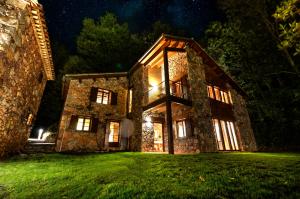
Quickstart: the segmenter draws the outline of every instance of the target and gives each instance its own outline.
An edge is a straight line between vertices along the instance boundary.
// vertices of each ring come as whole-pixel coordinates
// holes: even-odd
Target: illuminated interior
[[[110,143],[114,143],[119,142],[119,126],[120,126],[119,122],[110,122],[110,125],[109,130],[110,128],[109,135],[109,141]]]
[[[239,150],[239,145],[234,124],[232,121],[228,121],[216,119],[213,119],[213,123],[217,145],[219,150]]]
[[[186,99],[189,99],[187,75],[187,63],[186,52],[168,52],[168,60],[170,87],[170,94],[174,96]],[[163,52],[160,52],[154,59],[149,62],[147,66],[148,86],[148,95],[146,95],[148,98],[148,103],[150,103],[165,96],[166,92],[165,91],[165,78]]]
[[[77,123],[76,130],[81,131],[89,131],[90,129],[91,119],[89,118],[79,117]]]

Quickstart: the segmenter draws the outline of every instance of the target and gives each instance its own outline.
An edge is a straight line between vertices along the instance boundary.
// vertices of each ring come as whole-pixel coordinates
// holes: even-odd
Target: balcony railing
[[[150,89],[144,93],[144,105],[148,105],[148,104],[153,102],[166,96],[165,86],[165,82],[162,82],[157,85],[153,85],[148,87]],[[182,81],[176,81],[178,82],[171,81],[169,82],[170,88],[170,95],[188,100],[190,99],[190,97],[189,88],[187,84],[182,83]]]

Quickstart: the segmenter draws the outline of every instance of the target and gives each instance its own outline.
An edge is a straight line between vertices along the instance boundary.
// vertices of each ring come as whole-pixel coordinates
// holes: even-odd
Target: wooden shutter
[[[92,87],[90,93],[90,101],[92,102],[96,102],[97,98],[98,88],[94,87]]]
[[[71,118],[69,126],[69,128],[67,129],[72,130],[76,130],[76,126],[78,121],[78,116],[76,115],[72,115]]]
[[[117,99],[118,93],[112,92],[111,95],[111,105],[117,105]]]
[[[98,125],[99,121],[98,118],[94,118],[93,117],[92,122],[91,132],[97,133]]]

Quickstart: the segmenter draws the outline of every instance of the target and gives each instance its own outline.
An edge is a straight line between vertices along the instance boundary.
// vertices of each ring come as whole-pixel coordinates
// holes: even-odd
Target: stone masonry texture
[[[38,110],[43,91],[47,80],[42,61],[38,45],[30,19],[28,9],[19,4],[18,1],[9,1],[1,0],[0,3],[0,158],[11,154],[20,152],[25,145],[31,129],[31,125],[27,125],[28,116],[31,114],[35,117]]]

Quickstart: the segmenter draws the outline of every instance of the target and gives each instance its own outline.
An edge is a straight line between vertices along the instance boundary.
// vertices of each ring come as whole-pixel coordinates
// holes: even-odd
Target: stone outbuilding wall
[[[109,129],[108,122],[111,121],[118,121],[121,125],[125,124],[122,121],[126,118],[127,96],[128,88],[127,73],[125,73],[115,77],[113,76],[106,77],[99,75],[91,75],[91,77],[81,77],[77,75],[73,75],[65,76],[65,88],[66,96],[63,110],[60,122],[58,139],[57,137],[56,151],[60,152],[63,151],[74,151],[78,152],[82,151],[117,150],[123,149],[127,147],[121,142],[122,136],[120,139],[120,146],[116,147],[109,147],[108,142]],[[90,97],[92,88],[101,88],[117,93],[117,105],[107,104],[102,104],[91,101]],[[80,116],[92,118],[92,123],[97,124],[92,130],[87,132],[83,131],[78,131],[75,129],[70,127],[72,116]]]
[[[40,51],[38,40],[36,37],[31,16],[30,5],[25,1],[2,0],[0,3],[0,158],[11,154],[21,152],[29,136],[30,131],[39,107],[40,102],[46,82],[48,78],[44,66],[43,60]]]

